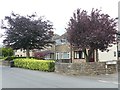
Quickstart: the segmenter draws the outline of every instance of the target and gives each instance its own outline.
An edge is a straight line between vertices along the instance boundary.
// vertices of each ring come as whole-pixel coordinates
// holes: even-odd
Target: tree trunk
[[[29,58],[30,56],[29,50],[30,51],[28,47],[26,50],[26,57]]]
[[[87,63],[89,61],[87,51],[88,50],[84,49],[83,50],[86,60]]]
[[[88,54],[86,49],[83,50],[83,51],[85,55],[86,59],[86,62],[90,62],[91,57],[93,53],[94,49],[89,49],[89,50]]]
[[[86,61],[87,62],[89,62],[89,56],[86,49],[83,50],[83,51],[85,55]]]
[[[98,62],[98,49],[96,49],[96,62]]]

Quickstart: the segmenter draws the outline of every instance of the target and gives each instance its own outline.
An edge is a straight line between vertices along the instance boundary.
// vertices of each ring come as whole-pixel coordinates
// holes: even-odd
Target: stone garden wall
[[[106,63],[101,62],[103,63],[97,62],[89,62],[87,63],[56,63],[55,68],[55,72],[59,73],[63,73],[73,75],[94,75],[109,74],[116,73],[117,72],[116,65],[116,64],[107,65],[106,67]]]
[[[120,60],[118,60],[118,72],[120,72]]]

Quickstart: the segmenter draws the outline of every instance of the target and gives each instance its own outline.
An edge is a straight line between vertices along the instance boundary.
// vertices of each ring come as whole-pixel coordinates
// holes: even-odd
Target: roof
[[[61,35],[60,38],[62,39],[66,39],[67,37],[67,33],[65,33]]]
[[[52,39],[54,40],[59,39],[60,35],[56,34],[55,33]]]

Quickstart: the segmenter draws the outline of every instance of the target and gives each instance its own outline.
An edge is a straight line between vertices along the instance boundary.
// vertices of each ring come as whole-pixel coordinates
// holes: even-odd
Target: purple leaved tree
[[[91,57],[94,52],[94,50],[98,50],[98,49],[102,51],[107,50],[108,46],[116,41],[115,40],[116,35],[115,35],[117,31],[116,29],[117,23],[117,18],[109,18],[111,17],[107,14],[105,14],[101,13],[101,10],[96,9],[92,9],[91,13],[89,15],[86,10],[76,9],[78,10],[74,13],[73,14],[73,18],[72,16],[68,24],[68,27],[66,28],[68,37],[68,41],[69,41],[71,45],[82,49],[85,55],[87,63],[88,62],[89,62]],[[89,49],[89,51],[87,54],[87,49]]]
[[[53,26],[52,22],[49,22],[51,21],[45,19],[45,18],[40,16],[39,18],[36,13],[31,15],[22,16],[18,14],[15,14],[13,11],[10,16],[5,16],[5,18],[2,23],[1,28],[6,30],[5,33],[6,36],[3,42],[6,47],[10,47],[17,50],[17,49],[21,49],[21,48],[26,50],[26,53],[27,57],[30,57],[30,50],[37,49],[42,49],[47,47],[54,43],[54,41],[52,39],[54,33],[53,30]],[[7,23],[7,24],[5,23],[6,21]]]

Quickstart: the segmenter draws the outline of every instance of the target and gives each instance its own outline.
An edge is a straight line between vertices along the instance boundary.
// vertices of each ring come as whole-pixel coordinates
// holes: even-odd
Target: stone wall
[[[120,72],[120,60],[118,60],[118,72]]]
[[[107,66],[105,65],[107,64],[102,62],[102,63],[95,62],[90,62],[86,63],[56,63],[55,68],[55,72],[59,73],[63,73],[73,75],[96,75],[107,74],[111,74],[116,72],[116,65],[115,64],[113,65],[114,64]]]
[[[84,59],[75,59],[73,58],[72,62],[75,63],[82,63],[87,61]]]

